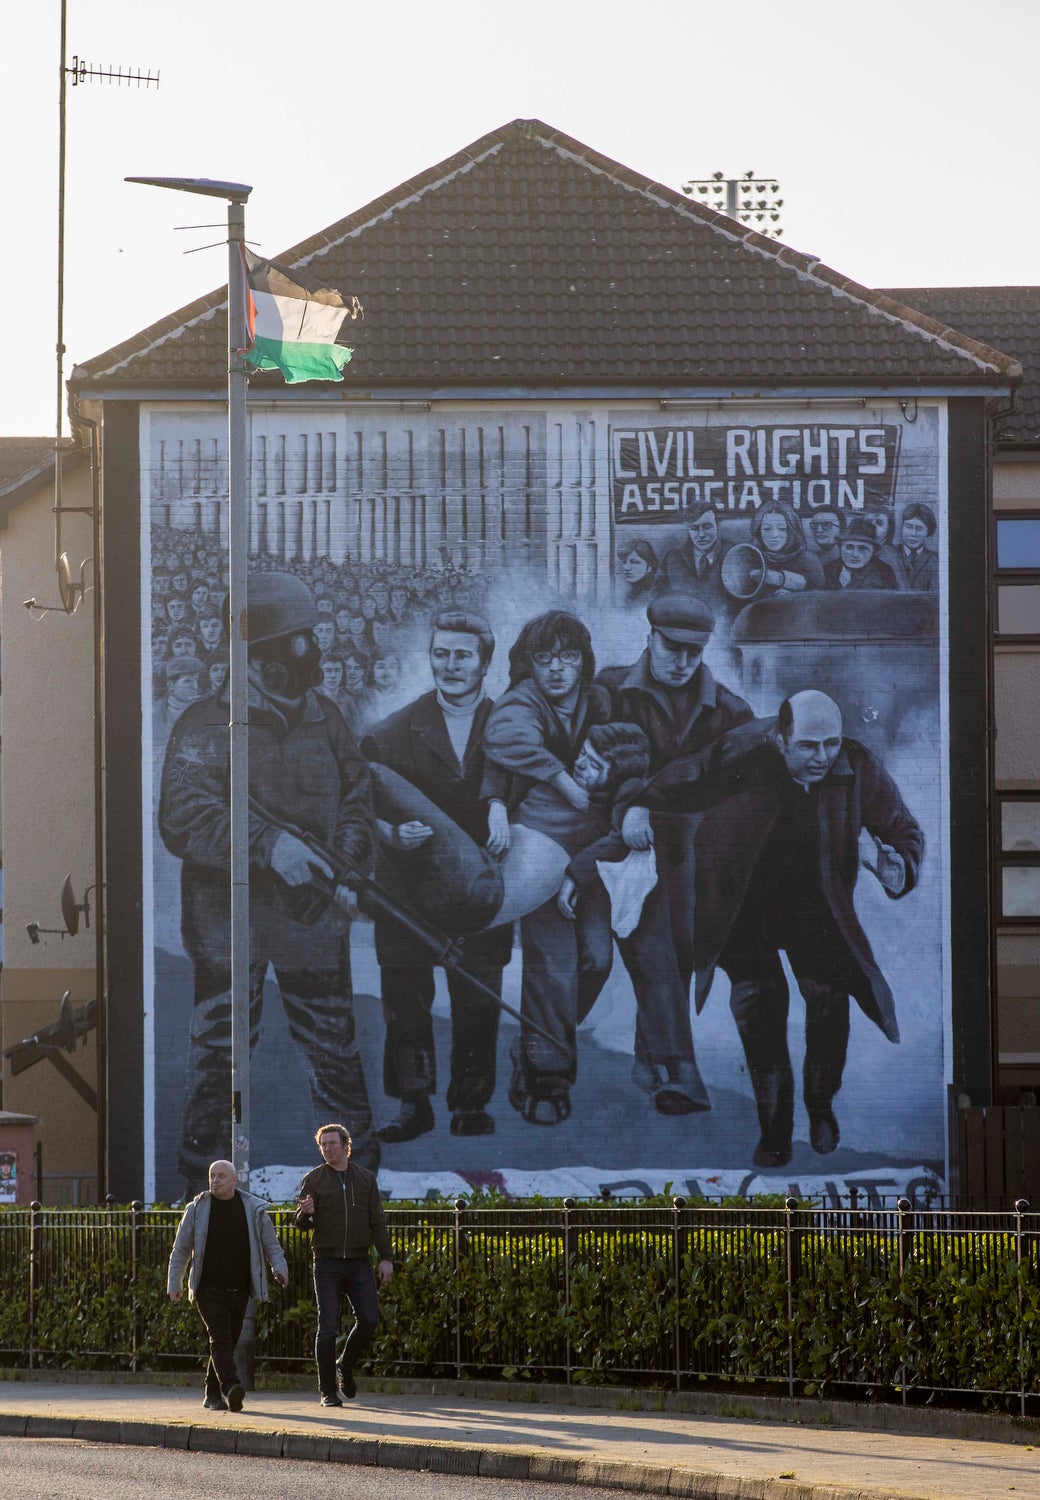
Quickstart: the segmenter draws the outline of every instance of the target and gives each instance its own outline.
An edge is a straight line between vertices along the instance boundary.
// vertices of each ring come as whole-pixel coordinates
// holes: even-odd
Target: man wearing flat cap
[[[696,1064],[690,1022],[690,986],[693,973],[693,917],[692,820],[684,815],[651,821],[659,882],[645,903],[638,927],[618,945],[635,991],[637,1010],[633,1080],[649,1094],[657,1111],[676,1116],[710,1108],[710,1100]],[[754,718],[749,705],[716,680],[701,658],[715,626],[711,607],[691,591],[675,591],[656,598],[647,609],[649,632],[645,651],[633,665],[604,668],[596,680],[611,693],[612,719],[637,724],[650,740],[652,776],[679,758],[697,754],[724,733]]]

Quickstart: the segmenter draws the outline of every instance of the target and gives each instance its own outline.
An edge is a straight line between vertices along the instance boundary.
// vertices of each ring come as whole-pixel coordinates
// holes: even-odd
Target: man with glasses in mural
[[[570,1117],[570,1090],[577,1077],[576,1027],[593,1006],[611,972],[613,943],[607,905],[600,901],[564,915],[556,901],[567,857],[563,851],[576,836],[588,842],[597,832],[588,817],[592,796],[575,772],[590,727],[608,721],[610,696],[594,683],[595,659],[588,629],[573,613],[552,609],[525,624],[511,649],[509,686],[490,712],[483,738],[488,771],[485,783],[491,833],[509,839],[509,820],[515,816],[561,855],[560,874],[548,898],[520,918],[522,956],[521,1013],[539,1026],[538,1032],[524,1025],[514,1047],[509,1102],[529,1124],[555,1126]]]
[[[259,1028],[264,981],[269,967],[274,969],[292,1037],[306,1059],[313,1105],[320,1115],[347,1121],[359,1164],[375,1169],[379,1152],[356,1035],[349,957],[349,896],[341,888],[335,901],[315,901],[314,876],[332,877],[329,866],[281,823],[301,828],[366,874],[373,854],[369,770],[337,706],[317,691],[320,653],[313,632],[319,618],[309,586],[289,573],[254,573],[249,580],[250,1030],[254,1044]],[[194,1003],[189,1046],[187,1100],[178,1165],[191,1188],[205,1179],[207,1163],[227,1140],[231,1069],[230,791],[227,689],[187,707],[172,730],[162,776],[158,826],[168,850],[182,861],[182,938],[194,970]]]
[[[645,902],[636,930],[617,943],[633,986],[637,1008],[633,1078],[661,1114],[685,1114],[710,1108],[710,1100],[696,1063],[690,1020],[690,987],[694,971],[692,826],[689,818],[672,816],[656,820],[654,830],[658,883]],[[702,657],[716,623],[709,605],[689,592],[675,592],[653,601],[646,612],[649,629],[644,652],[633,665],[604,668],[597,680],[610,694],[613,718],[637,724],[650,740],[652,774],[681,757],[695,755],[723,734],[754,717],[748,703],[717,681]]]
[[[840,706],[822,692],[806,689],[783,701],[776,718],[736,728],[695,757],[678,760],[655,776],[625,813],[621,832],[629,848],[648,848],[653,841],[652,812],[703,812],[694,837],[696,921],[693,933],[698,1011],[706,1001],[717,966],[730,977],[730,1006],[738,1028],[757,1105],[761,1135],[752,1157],[756,1168],[785,1167],[792,1155],[794,1080],[787,1038],[789,993],[779,954],[784,951],[806,1003],[803,1091],[813,1151],[822,1155],[835,1151],[841,1135],[832,1103],[842,1084],[850,1031],[849,995],[892,1043],[900,1040],[894,1000],[857,915],[853,894],[862,862],[890,898],[899,900],[915,888],[924,848],[923,833],[884,767],[860,742],[844,736]],[[863,829],[873,838],[874,858],[861,862],[859,841]]]

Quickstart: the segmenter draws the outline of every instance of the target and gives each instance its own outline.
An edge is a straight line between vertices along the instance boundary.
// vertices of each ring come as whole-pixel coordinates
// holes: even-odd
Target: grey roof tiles
[[[1006,386],[1020,375],[1015,360],[955,332],[939,318],[912,310],[627,169],[535,120],[509,123],[276,258],[362,300],[366,313],[346,379],[366,387],[728,387],[868,383]],[[220,385],[226,368],[226,288],[220,288],[73,370],[71,389]],[[280,388],[281,376],[262,376],[252,384]]]

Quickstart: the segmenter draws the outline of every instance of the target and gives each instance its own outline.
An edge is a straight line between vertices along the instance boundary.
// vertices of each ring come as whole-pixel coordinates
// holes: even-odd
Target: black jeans
[[[828,1110],[841,1087],[850,1033],[849,992],[854,980],[846,944],[827,913],[812,909],[810,919],[765,933],[745,922],[737,927],[718,962],[731,980],[730,1006],[743,1045],[757,1105],[762,1141],[769,1150],[789,1150],[793,1133],[794,1081],[788,1043],[789,992],[778,950],[784,949],[805,1001],[806,1017],[803,1099],[810,1116]]]
[[[210,1358],[207,1365],[205,1382],[207,1399],[215,1399],[222,1395],[226,1398],[228,1391],[240,1382],[234,1359],[234,1351],[240,1337],[250,1294],[248,1288],[220,1288],[202,1283],[196,1291],[195,1302],[209,1335]]]
[[[315,1350],[319,1389],[322,1394],[333,1395],[337,1390],[335,1348],[339,1325],[341,1295],[345,1295],[356,1319],[345,1345],[339,1364],[341,1372],[349,1374],[371,1344],[380,1320],[375,1274],[368,1256],[360,1258],[322,1257],[314,1260],[314,1282],[318,1316]]]
[[[429,964],[381,967],[381,992],[386,1028],[384,1050],[384,1091],[391,1097],[413,1100],[431,1095],[436,1091],[436,1063],[431,1010],[435,996],[435,973]],[[451,1060],[446,1102],[450,1111],[484,1109],[494,1092],[499,1009],[458,974],[448,971],[447,982],[451,1005]],[[502,984],[502,965],[496,953],[489,962],[476,944],[466,944],[462,966],[500,996]]]

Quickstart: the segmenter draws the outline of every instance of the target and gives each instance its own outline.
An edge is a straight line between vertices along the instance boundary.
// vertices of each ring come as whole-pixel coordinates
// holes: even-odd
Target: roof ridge
[[[742,246],[835,296],[846,297],[880,317],[935,342],[946,351],[1007,378],[1013,385],[1023,378],[1020,362],[897,300],[884,291],[868,288],[822,263],[819,258],[771,238],[632,169],[535,118],[517,118],[493,130],[275,257],[292,268],[306,265],[494,155],[514,141],[534,141],[597,172],[663,208],[680,213],[685,219],[701,223],[735,246]],[[112,373],[220,312],[227,304],[226,284],[173,312],[104,353],[73,368],[69,386]]]

